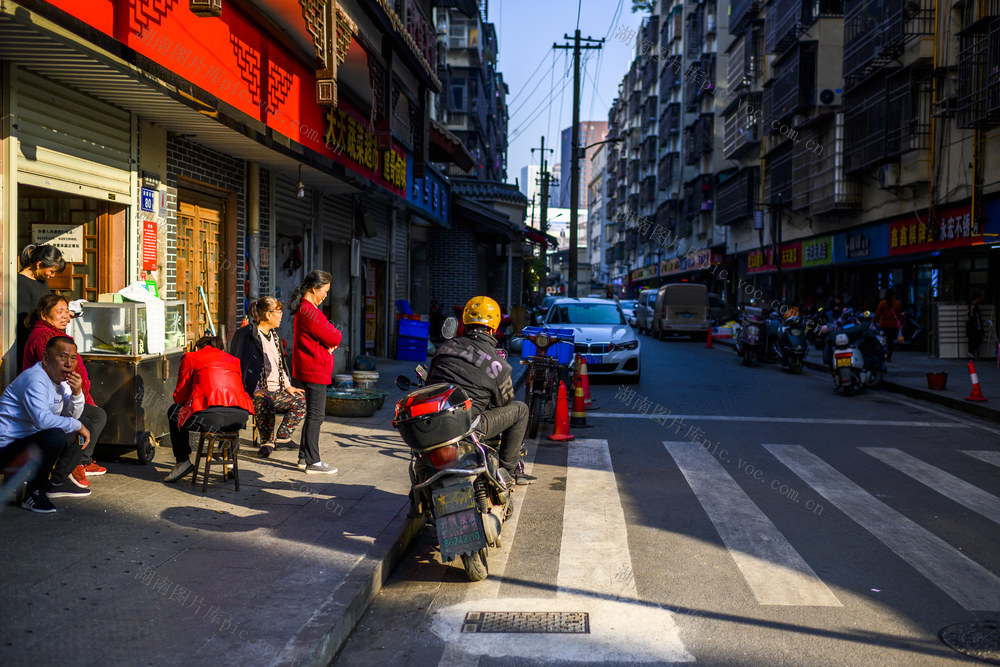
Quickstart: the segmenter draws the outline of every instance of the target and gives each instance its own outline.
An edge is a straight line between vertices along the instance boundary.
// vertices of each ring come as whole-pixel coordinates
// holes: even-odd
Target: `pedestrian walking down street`
[[[886,361],[891,363],[894,347],[901,328],[901,317],[902,307],[900,302],[894,298],[894,290],[890,288],[885,291],[884,299],[879,304],[874,315],[875,322],[884,332],[887,342]]]
[[[984,327],[980,309],[981,296],[977,293],[973,293],[968,307],[965,326],[968,343],[968,354],[969,358],[978,359],[978,349],[983,342],[984,332]]]
[[[321,426],[325,418],[326,396],[327,387],[331,384],[334,367],[333,353],[342,341],[342,333],[327,320],[319,308],[328,295],[332,278],[328,272],[315,270],[307,274],[301,285],[294,289],[289,304],[289,310],[294,314],[292,377],[305,385],[306,415],[303,427],[300,446],[298,468],[309,474],[331,474],[337,472],[337,468],[322,461],[319,452],[319,436]]]

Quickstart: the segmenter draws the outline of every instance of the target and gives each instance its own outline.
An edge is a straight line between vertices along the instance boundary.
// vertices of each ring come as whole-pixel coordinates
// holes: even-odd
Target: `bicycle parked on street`
[[[525,401],[529,408],[528,437],[533,438],[537,437],[540,424],[543,419],[550,419],[554,414],[559,379],[568,380],[568,365],[573,357],[574,332],[570,329],[558,329],[534,327],[525,327],[522,333],[526,339],[522,351],[522,363],[528,366],[525,379]]]

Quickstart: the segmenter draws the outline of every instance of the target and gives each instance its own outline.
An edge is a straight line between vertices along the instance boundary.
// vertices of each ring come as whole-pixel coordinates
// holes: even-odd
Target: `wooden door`
[[[202,196],[182,196],[178,209],[176,286],[177,298],[187,302],[187,336],[189,341],[195,341],[213,327],[217,333],[224,316],[226,277],[220,270],[220,261],[223,238],[224,206],[223,201]]]

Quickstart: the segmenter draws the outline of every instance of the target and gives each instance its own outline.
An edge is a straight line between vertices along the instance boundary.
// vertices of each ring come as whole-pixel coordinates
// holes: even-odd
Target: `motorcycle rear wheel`
[[[753,348],[748,347],[744,347],[743,353],[743,357],[742,361],[744,366],[751,367],[754,365],[755,355]]]
[[[855,393],[855,389],[853,384],[843,385],[842,389],[845,396],[850,397]]]
[[[531,439],[537,437],[544,407],[544,397],[537,395],[531,397],[531,401],[529,405],[528,428],[528,435]]]
[[[479,550],[476,554],[462,554],[461,557],[466,574],[470,581],[476,582],[481,581],[486,579],[488,575],[487,550],[488,549],[484,548]]]

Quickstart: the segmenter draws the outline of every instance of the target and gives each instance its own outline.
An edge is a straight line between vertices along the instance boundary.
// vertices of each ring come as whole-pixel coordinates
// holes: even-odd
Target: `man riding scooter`
[[[497,352],[496,330],[502,320],[500,306],[491,297],[477,296],[468,301],[462,313],[465,333],[442,343],[431,362],[427,380],[428,384],[442,382],[457,385],[467,393],[480,420],[476,428],[486,440],[500,435],[501,441],[499,451],[500,463],[520,485],[530,484],[536,478],[517,471],[521,446],[527,429],[528,407],[524,402],[514,400],[511,365]]]

